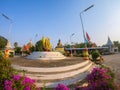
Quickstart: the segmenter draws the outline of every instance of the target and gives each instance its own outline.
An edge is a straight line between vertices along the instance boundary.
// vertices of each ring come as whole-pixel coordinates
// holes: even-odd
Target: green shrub
[[[12,78],[10,77],[13,76],[14,72],[14,70],[11,66],[11,64],[10,60],[6,59],[5,56],[1,50],[0,53],[0,90],[3,90],[4,84],[4,80]]]
[[[96,50],[92,52],[92,59],[95,60],[100,56],[99,52]]]

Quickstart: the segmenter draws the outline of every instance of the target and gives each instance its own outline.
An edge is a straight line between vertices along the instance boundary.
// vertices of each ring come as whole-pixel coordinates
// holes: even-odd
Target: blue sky
[[[70,43],[70,36],[72,33],[76,33],[75,34],[72,38],[72,42],[76,43],[76,42],[80,43],[84,41],[81,23],[79,13],[94,3],[94,7],[83,13],[82,16],[85,32],[88,32],[92,42],[94,42],[98,45],[102,45],[106,43],[107,41],[108,36],[110,37],[112,41],[120,41],[120,0],[0,0],[0,14],[2,13],[11,18],[13,22],[12,27],[10,33],[10,39],[11,43],[17,42],[21,46],[28,43],[31,38],[34,43],[42,38],[42,36],[49,37],[54,48],[57,45],[58,39],[62,39],[61,40],[63,44],[68,43]],[[10,21],[6,19],[1,15],[0,16],[0,35],[9,38],[8,31],[9,31]],[[38,34],[36,38],[35,35]]]

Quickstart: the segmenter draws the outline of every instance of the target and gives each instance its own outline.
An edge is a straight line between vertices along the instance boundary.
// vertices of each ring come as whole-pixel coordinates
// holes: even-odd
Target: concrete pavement
[[[120,53],[116,54],[110,55],[107,55],[103,56],[104,60],[104,64],[108,66],[112,69],[115,74],[115,82],[119,84],[120,84]]]

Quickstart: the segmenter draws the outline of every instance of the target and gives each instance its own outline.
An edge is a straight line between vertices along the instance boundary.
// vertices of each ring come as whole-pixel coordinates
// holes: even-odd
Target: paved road
[[[120,84],[120,52],[119,54],[109,55],[103,56],[104,60],[104,64],[108,65],[114,72],[116,75],[116,80],[115,78],[116,83]]]

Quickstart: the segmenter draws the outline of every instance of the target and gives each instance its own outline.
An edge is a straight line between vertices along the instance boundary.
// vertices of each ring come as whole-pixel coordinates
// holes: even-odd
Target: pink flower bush
[[[12,90],[12,85],[13,85],[12,81],[6,80],[5,79],[5,84],[4,82],[5,86],[4,89],[7,90]]]
[[[58,85],[55,90],[70,90],[66,85],[62,84],[58,84]]]
[[[89,83],[96,82],[101,81],[99,82],[109,80],[112,78],[107,72],[108,72],[108,69],[104,68],[94,68],[92,72],[90,72],[92,73],[87,76],[87,79]]]
[[[15,75],[17,76],[13,76],[13,78],[15,81],[20,80],[21,76],[19,75]]]
[[[14,77],[10,80],[5,80],[4,85],[4,89],[7,90],[40,90],[40,88],[37,88],[35,84],[36,81],[29,78],[30,77],[25,77],[18,75],[17,75],[13,76]]]
[[[78,87],[77,86],[75,90],[115,90],[115,86],[113,78],[114,78],[113,74],[110,70],[109,68],[103,67],[99,68],[97,67],[92,70],[92,71],[87,77],[88,86]]]

